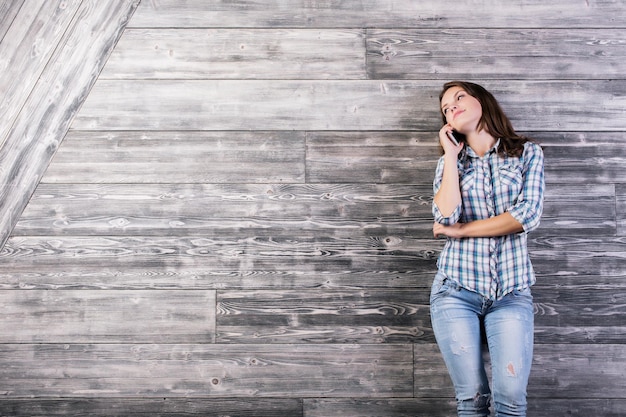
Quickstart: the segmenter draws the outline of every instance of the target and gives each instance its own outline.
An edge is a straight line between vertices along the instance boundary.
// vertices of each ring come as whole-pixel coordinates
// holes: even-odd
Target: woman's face
[[[455,130],[461,133],[466,134],[476,129],[482,116],[482,107],[479,101],[474,97],[470,95],[461,87],[455,86],[445,91],[441,101],[441,109],[449,125]]]

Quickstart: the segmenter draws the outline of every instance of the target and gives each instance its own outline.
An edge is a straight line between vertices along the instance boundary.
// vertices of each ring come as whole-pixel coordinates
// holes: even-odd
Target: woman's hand
[[[439,223],[435,222],[433,226],[433,234],[435,238],[443,237],[460,238],[464,237],[462,234],[462,229],[464,225],[463,223],[456,223],[452,225],[448,226],[443,225]]]
[[[464,145],[461,141],[458,146],[453,143],[448,136],[448,134],[453,132],[453,128],[450,124],[446,124],[440,129],[439,133],[439,137],[440,143],[446,155],[458,156]]]

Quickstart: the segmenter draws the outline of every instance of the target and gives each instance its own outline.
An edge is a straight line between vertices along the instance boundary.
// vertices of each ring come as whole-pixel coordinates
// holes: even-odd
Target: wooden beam
[[[58,19],[60,26],[44,26],[46,31],[59,31],[64,35],[53,39],[59,44],[43,48],[53,52],[21,108],[0,149],[0,160],[2,164],[0,171],[0,250],[4,245],[16,222],[66,133],[73,118],[90,90],[112,49],[138,4],[140,0],[109,1],[83,0],[75,12],[70,13],[72,19],[68,25],[64,19]],[[26,13],[33,9],[25,4],[18,13]],[[23,54],[29,54],[34,46],[20,48]],[[38,30],[39,26],[33,23],[32,30]]]

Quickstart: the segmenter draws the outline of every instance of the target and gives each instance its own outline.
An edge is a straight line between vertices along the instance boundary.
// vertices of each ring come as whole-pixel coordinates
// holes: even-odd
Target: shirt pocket
[[[513,198],[518,196],[521,191],[523,181],[522,168],[522,164],[506,164],[500,166],[497,171],[496,185],[499,189],[498,191],[500,195],[507,195]]]

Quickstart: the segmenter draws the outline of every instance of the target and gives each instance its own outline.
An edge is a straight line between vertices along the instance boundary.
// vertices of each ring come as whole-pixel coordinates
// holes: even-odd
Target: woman
[[[444,125],[439,132],[439,140],[444,152],[438,163],[435,176],[433,210],[435,220],[433,231],[435,237],[446,237],[446,242],[438,261],[438,270],[431,290],[431,319],[436,338],[455,388],[458,416],[488,416],[492,398],[496,416],[526,416],[526,389],[532,361],[534,320],[531,287],[536,281],[527,248],[527,233],[538,227],[543,206],[544,180],[542,148],[527,138],[517,134],[493,95],[478,84],[454,81],[445,84],[439,97]],[[482,355],[482,337],[486,338],[492,364],[492,391],[489,386]],[[453,132],[459,140],[458,146],[447,136]]]

